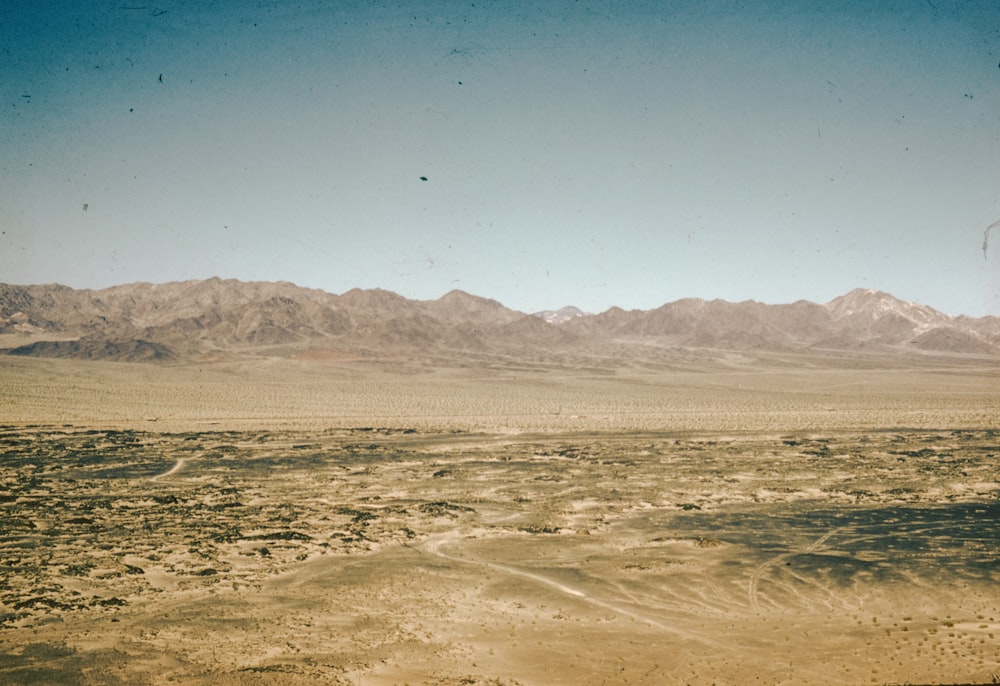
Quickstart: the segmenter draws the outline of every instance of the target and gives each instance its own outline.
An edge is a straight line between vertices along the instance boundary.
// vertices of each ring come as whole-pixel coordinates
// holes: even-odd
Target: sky
[[[591,1],[423,1],[3,0],[0,11],[0,283],[59,283],[78,288],[217,277],[294,283],[331,292],[380,287],[417,299],[434,299],[457,287],[527,313],[571,304],[595,313],[613,306],[646,310],[683,297],[826,302],[857,287],[882,290],[954,315],[1000,315],[1000,228],[984,251],[984,230],[1000,218],[1000,4],[994,0],[818,1],[765,0]]]

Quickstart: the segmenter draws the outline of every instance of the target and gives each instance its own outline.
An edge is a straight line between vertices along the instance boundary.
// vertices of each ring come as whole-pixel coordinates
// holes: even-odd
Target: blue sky
[[[6,0],[0,14],[0,282],[100,287],[140,280],[157,282],[218,276],[252,280],[285,280],[338,293],[354,287],[380,287],[428,300],[457,287],[527,312],[573,304],[592,312],[617,306],[648,309],[682,297],[824,302],[855,287],[876,288],[956,314],[1000,314],[1000,234],[984,256],[982,231],[1000,217],[1000,4],[989,2],[553,2],[541,6],[517,2],[230,2],[110,3]]]

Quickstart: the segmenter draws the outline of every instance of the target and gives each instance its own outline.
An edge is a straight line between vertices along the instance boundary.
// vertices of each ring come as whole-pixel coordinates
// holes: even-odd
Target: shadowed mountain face
[[[323,351],[361,357],[490,362],[496,360],[585,364],[594,359],[641,362],[666,350],[686,348],[811,354],[835,351],[1000,355],[1000,318],[955,317],[875,291],[857,289],[824,305],[803,301],[783,305],[684,299],[647,311],[625,311],[617,307],[593,316],[572,308],[529,315],[506,308],[498,302],[455,290],[434,301],[415,301],[386,290],[354,290],[338,295],[288,284],[213,279],[162,284],[135,283],[101,290],[76,290],[57,285],[19,286],[0,284],[0,330],[9,354],[131,361],[162,361],[235,354],[301,355]]]

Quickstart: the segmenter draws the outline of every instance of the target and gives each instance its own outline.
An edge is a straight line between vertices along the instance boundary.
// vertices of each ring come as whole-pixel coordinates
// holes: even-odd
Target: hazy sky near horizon
[[[573,304],[595,313],[612,305],[646,309],[683,297],[824,302],[857,287],[875,288],[955,314],[1000,314],[1000,229],[984,255],[984,229],[1000,217],[1000,5],[994,0],[822,1],[451,2],[128,0],[123,2],[4,0],[0,10],[0,283],[52,283],[91,288],[142,280],[156,282],[212,277],[286,281],[339,293],[354,287],[380,287],[425,300],[458,288],[527,312]]]

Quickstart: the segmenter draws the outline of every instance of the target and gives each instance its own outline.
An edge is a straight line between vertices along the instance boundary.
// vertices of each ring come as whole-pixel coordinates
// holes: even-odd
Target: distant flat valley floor
[[[734,357],[697,369],[697,359],[673,369],[491,367],[447,368],[328,359],[248,360],[171,366],[26,359],[0,360],[0,684],[13,684],[921,684],[990,683],[1000,676],[1000,382],[998,365],[973,358],[915,360],[887,368],[860,357],[835,366],[774,358],[764,365]]]

